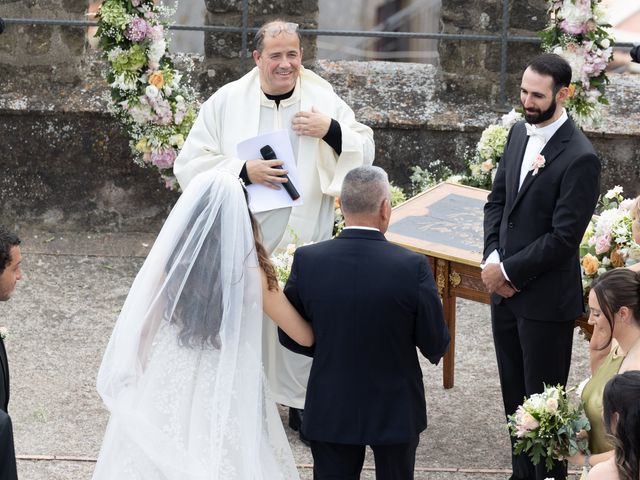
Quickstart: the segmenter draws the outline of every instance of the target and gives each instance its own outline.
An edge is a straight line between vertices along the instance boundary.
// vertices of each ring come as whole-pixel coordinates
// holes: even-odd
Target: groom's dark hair
[[[553,89],[555,95],[561,87],[569,87],[572,76],[572,71],[571,67],[567,61],[559,55],[547,53],[537,56],[530,61],[527,65],[528,68],[541,75],[551,76],[553,80]]]
[[[389,198],[390,193],[387,173],[382,168],[373,166],[363,166],[351,170],[347,174],[344,179],[340,195],[340,202],[342,211],[346,215],[350,215],[373,214],[377,213],[382,201]]]

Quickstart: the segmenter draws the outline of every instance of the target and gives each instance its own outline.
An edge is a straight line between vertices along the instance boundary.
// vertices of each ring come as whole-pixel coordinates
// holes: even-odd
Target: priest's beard
[[[536,125],[544,122],[552,118],[556,110],[557,106],[555,95],[548,109],[544,110],[537,109],[532,113],[527,112],[523,105],[525,121],[533,125]]]

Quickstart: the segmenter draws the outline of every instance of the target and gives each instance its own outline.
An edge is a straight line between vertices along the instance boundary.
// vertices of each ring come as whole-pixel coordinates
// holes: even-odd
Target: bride
[[[258,239],[257,228],[248,211],[245,191],[237,179],[224,171],[200,173],[178,200],[134,282],[117,321],[98,374],[98,391],[111,415],[93,477],[94,480],[186,480],[205,479],[210,480],[299,479],[296,467],[278,412],[266,385],[261,363],[262,309],[301,345],[312,345],[314,340],[310,325],[300,317],[277,287],[275,273]]]

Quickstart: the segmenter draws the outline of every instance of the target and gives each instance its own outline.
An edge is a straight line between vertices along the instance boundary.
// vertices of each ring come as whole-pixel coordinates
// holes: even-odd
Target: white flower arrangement
[[[544,392],[529,396],[518,408],[516,413],[508,417],[508,426],[512,436],[515,437],[514,454],[527,453],[535,466],[543,460],[547,470],[551,470],[554,459],[574,455],[579,451],[588,452],[588,439],[575,436],[581,430],[590,431],[590,424],[584,412],[584,408],[578,397],[568,395],[571,390],[565,393],[564,389],[560,384],[554,387],[545,385]]]
[[[509,131],[514,124],[523,119],[523,115],[514,109],[508,113],[503,115],[499,123],[490,125],[482,132],[479,142],[477,143],[475,151],[467,162],[468,172],[460,181],[461,183],[482,188],[490,189],[495,172],[505,147]]]
[[[197,106],[193,90],[182,82],[182,75],[175,67],[167,50],[167,25],[164,20],[170,13],[164,6],[156,6],[154,0],[105,0],[96,14],[98,22],[97,36],[107,62],[106,78],[110,86],[110,107],[112,112],[122,123],[129,137],[134,160],[138,165],[153,168],[158,171],[167,188],[179,189],[173,171],[173,163],[196,117]]]
[[[607,65],[612,58],[614,41],[608,29],[608,25],[601,4],[601,0],[548,0],[549,26],[541,33],[544,51],[556,53],[566,59],[571,66],[573,75],[570,90],[571,95],[566,105],[575,121],[582,126],[597,125],[601,118],[601,106],[608,104],[605,94],[605,87],[608,81],[605,71]]]

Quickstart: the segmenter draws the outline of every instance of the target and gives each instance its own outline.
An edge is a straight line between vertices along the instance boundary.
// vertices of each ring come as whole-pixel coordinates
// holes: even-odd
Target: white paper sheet
[[[247,187],[249,195],[249,206],[252,212],[256,213],[285,207],[302,205],[304,194],[298,181],[296,165],[288,133],[285,129],[259,135],[237,144],[237,157],[242,160],[253,160],[262,158],[259,150],[266,145],[270,145],[278,158],[284,162],[283,166],[288,172],[289,178],[301,196],[294,202],[284,188],[275,190],[259,184],[252,184]]]

